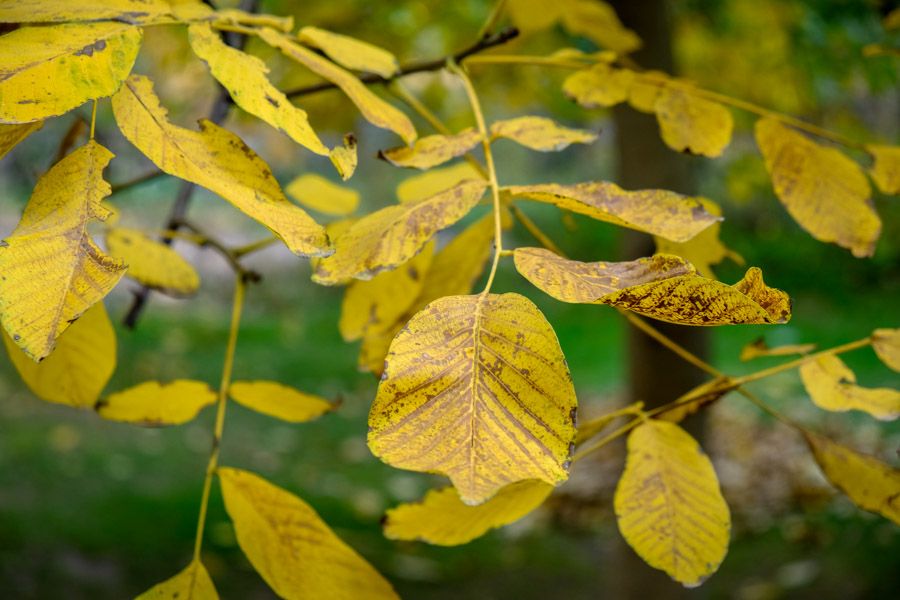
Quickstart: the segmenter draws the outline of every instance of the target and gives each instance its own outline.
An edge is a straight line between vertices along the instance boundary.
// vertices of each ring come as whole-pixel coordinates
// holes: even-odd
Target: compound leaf
[[[884,364],[893,370],[900,372],[900,329],[876,329],[872,335],[872,345],[877,355]]]
[[[291,387],[270,381],[236,381],[229,386],[229,394],[232,399],[244,406],[260,413],[292,423],[308,422],[334,409],[335,405],[320,397],[302,392]]]
[[[98,402],[95,408],[101,417],[111,420],[150,426],[159,426],[183,424],[195,418],[201,409],[216,402],[216,393],[204,382],[181,379],[165,384],[154,381],[147,381],[122,391],[112,394]]]
[[[212,581],[205,567],[198,561],[192,561],[186,568],[173,577],[156,585],[136,598],[136,600],[218,600],[219,597]]]
[[[799,369],[802,381],[814,404],[826,410],[837,412],[843,412],[855,409],[863,411],[880,420],[893,420],[900,416],[900,391],[888,388],[866,388],[856,385],[856,376],[839,357],[832,355],[823,355],[802,365]]]
[[[718,157],[730,142],[733,126],[733,119],[730,111],[723,106],[695,95],[688,87],[664,87],[660,90],[654,106],[660,128],[661,137],[668,146],[676,150],[711,157]]]
[[[512,140],[519,144],[534,150],[546,152],[563,150],[573,143],[589,144],[597,139],[598,135],[590,131],[565,127],[548,118],[533,116],[527,116],[507,120],[497,121],[490,126],[491,139],[504,138]]]
[[[139,230],[117,227],[112,227],[106,233],[106,244],[110,254],[128,264],[127,275],[148,287],[160,290],[170,294],[183,296],[193,294],[198,290],[200,282],[199,276],[191,264],[169,246],[152,239]]]
[[[299,176],[290,182],[285,189],[288,194],[304,206],[325,214],[335,216],[346,216],[354,212],[358,206],[360,198],[358,192],[352,189],[338,185],[318,175],[310,173]]]
[[[395,57],[389,52],[381,48],[360,40],[314,27],[308,26],[302,28],[298,34],[299,41],[320,49],[332,60],[344,67],[353,70],[371,72],[377,74],[386,79],[391,77],[399,71],[399,66]]]
[[[417,140],[413,146],[403,146],[379,152],[379,157],[396,166],[414,168],[424,170],[444,163],[454,158],[464,155],[482,141],[482,135],[476,130],[469,128],[453,135],[431,135]]]

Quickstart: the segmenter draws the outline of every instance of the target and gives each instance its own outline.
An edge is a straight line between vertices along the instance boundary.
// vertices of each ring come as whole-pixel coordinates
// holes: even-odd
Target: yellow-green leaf
[[[602,47],[620,54],[626,54],[641,48],[642,42],[636,33],[623,25],[610,4],[601,0],[566,0],[563,7],[562,20],[564,27],[573,34],[583,35]]]
[[[190,380],[176,380],[166,384],[161,384],[156,381],[148,381],[108,396],[97,403],[96,410],[101,417],[111,420],[151,426],[178,425],[192,420],[203,408],[216,402],[216,394],[206,383]]]
[[[900,194],[900,146],[867,145],[866,148],[874,159],[874,163],[869,172],[873,180],[881,191],[886,194]]]
[[[574,419],[577,403],[569,371],[553,329],[535,305],[521,295],[511,293],[445,297],[431,303],[413,317],[391,344],[385,371],[369,416],[369,447],[376,456],[398,468],[448,475],[464,503],[474,505],[488,500],[506,484],[526,479],[538,479],[553,485],[565,481],[575,433]]]
[[[676,150],[711,157],[719,156],[730,142],[733,128],[733,119],[731,113],[726,107],[698,96],[688,87],[665,87],[661,89],[655,103],[655,109],[663,141],[670,147]]]
[[[424,170],[444,163],[454,158],[464,155],[481,142],[481,136],[478,131],[468,128],[457,134],[451,135],[431,135],[417,140],[413,146],[403,146],[379,152],[379,157],[396,166],[414,168]]]
[[[366,560],[334,534],[314,510],[299,498],[247,471],[223,467],[218,469],[226,509],[234,524],[238,543],[252,565],[277,595],[288,600],[319,598],[333,600],[398,599],[391,586]]]
[[[665,421],[650,420],[633,430],[628,439],[626,466],[614,495],[614,507],[620,532],[628,543],[650,566],[662,570],[675,580],[688,587],[695,587],[716,571],[727,553],[731,523],[729,509],[722,496],[713,466],[695,440],[677,425]]]
[[[501,138],[509,139],[534,150],[546,152],[563,150],[573,143],[591,143],[597,139],[598,135],[590,131],[565,127],[548,118],[533,116],[527,116],[494,122],[489,129],[492,139]]]
[[[9,23],[38,23],[80,21],[95,21],[106,20],[138,24],[163,19],[170,16],[173,8],[164,0],[97,0],[86,2],[75,1],[69,2],[61,2],[57,0],[16,0],[0,6],[0,22]]]
[[[686,325],[760,324],[783,323],[790,319],[790,299],[783,291],[765,286],[760,270],[754,267],[748,270],[743,279],[732,286],[697,275],[690,265],[677,256],[661,255],[624,262],[601,262],[587,263],[565,259],[547,250],[538,248],[518,248],[513,252],[517,270],[534,285],[549,295],[563,302],[607,304],[630,310],[655,319]]]
[[[822,146],[770,117],[758,120],[755,127],[756,140],[763,156],[777,196],[794,219],[817,240],[834,243],[849,250],[857,257],[872,256],[881,231],[881,221],[871,202],[869,184],[860,167],[835,148]]]
[[[484,179],[483,175],[468,160],[446,167],[431,169],[423,173],[414,175],[403,180],[397,187],[396,191],[399,202],[404,203],[423,199],[450,188],[467,179]]]
[[[563,92],[572,99],[585,108],[606,107],[611,107],[623,102],[629,98],[629,93],[635,79],[635,72],[625,69],[619,69],[604,63],[599,63],[587,69],[580,70],[567,77],[563,84]]]
[[[315,47],[323,51],[332,60],[346,68],[353,70],[371,72],[379,75],[384,78],[390,78],[399,71],[399,66],[395,57],[389,52],[381,48],[360,40],[314,27],[308,26],[299,30],[298,37],[301,42]]]
[[[305,206],[324,214],[336,216],[345,216],[354,212],[359,204],[359,193],[355,190],[338,185],[318,175],[309,173],[298,176],[286,186],[285,191],[293,198]]]
[[[173,577],[156,585],[136,598],[136,600],[218,600],[219,597],[212,581],[205,567],[198,561],[192,561],[186,568]]]
[[[0,124],[0,159],[2,159],[13,147],[43,126],[43,120],[30,123],[8,125]]]
[[[114,371],[116,362],[116,343],[115,332],[102,302],[97,302],[64,332],[52,354],[40,362],[35,362],[23,353],[4,332],[3,338],[10,360],[29,389],[38,397],[47,401],[82,408],[92,408]]]
[[[694,266],[700,274],[711,279],[715,279],[715,275],[712,270],[712,265],[719,263],[727,257],[739,264],[743,265],[744,261],[742,257],[725,246],[719,238],[721,223],[717,221],[686,242],[674,242],[658,236],[654,238],[657,253],[666,254],[673,254],[683,258]],[[707,198],[697,197],[705,209],[710,215],[721,216],[722,212],[720,206]]]
[[[504,187],[505,192],[531,200],[553,204],[560,208],[625,227],[648,233],[678,242],[689,240],[711,225],[721,220],[719,216],[709,213],[698,198],[688,197],[666,190],[651,190],[625,191],[612,182],[587,182],[573,185],[547,184]]]
[[[464,544],[483,535],[489,531],[517,521],[540,506],[555,488],[542,481],[526,480],[507,485],[489,500],[476,506],[463,503],[456,489],[451,487],[428,491],[424,498],[418,502],[402,504],[387,511],[383,523],[385,537],[398,540],[418,540],[441,546],[452,546]]]
[[[506,8],[512,21],[523,34],[530,34],[548,28],[561,18],[562,14],[566,7],[565,2],[547,2],[547,0],[507,0]]]
[[[449,189],[419,201],[389,206],[374,212],[353,223],[335,242],[335,254],[317,262],[312,280],[325,285],[332,285],[346,282],[353,278],[369,279],[381,271],[394,268],[406,262],[422,249],[435,233],[452,225],[466,215],[477,203],[483,195],[487,185],[486,181],[466,180]]]
[[[112,100],[115,117],[122,134],[164,172],[204,187],[226,199],[243,212],[267,227],[282,239],[293,253],[308,256],[321,256],[330,253],[328,238],[323,228],[306,213],[287,199],[265,162],[237,136],[209,121],[200,120],[201,132],[180,128],[167,120],[167,113],[154,93],[152,81],[142,76],[131,76]]]
[[[334,404],[318,396],[302,392],[291,387],[269,381],[236,381],[229,386],[229,396],[240,404],[255,411],[292,423],[299,423],[313,420],[335,408]]]
[[[765,342],[764,338],[760,337],[754,341],[749,343],[742,348],[740,355],[740,360],[747,361],[762,357],[787,356],[797,354],[807,354],[815,350],[816,344],[790,344],[772,347]]]
[[[109,212],[100,202],[110,191],[110,185],[102,179],[102,172],[113,156],[109,151],[91,140],[61,160],[39,180],[18,225],[0,249],[0,318],[10,337],[34,359],[39,360],[50,354],[57,339],[73,321],[107,294],[121,278],[126,268],[122,262],[103,253],[88,235],[88,223],[94,220],[105,220]]]
[[[63,114],[90,100],[113,95],[128,75],[136,58],[141,42],[141,30],[128,24],[112,22],[70,23],[41,27],[24,27],[0,36],[0,123],[27,123]]]
[[[174,295],[191,295],[199,289],[200,280],[196,271],[185,259],[170,247],[150,238],[141,231],[127,228],[113,227],[106,232],[107,249],[111,255],[125,262],[128,266],[127,275],[147,286]]]
[[[832,355],[823,355],[802,365],[800,371],[802,381],[813,402],[821,408],[835,412],[843,412],[855,409],[863,411],[880,420],[893,420],[900,417],[900,391],[888,388],[866,388],[856,385],[856,376],[839,357]]]
[[[269,28],[262,28],[259,32],[260,37],[267,43],[320,76],[338,86],[358,108],[365,119],[376,126],[394,131],[408,144],[412,144],[417,135],[414,127],[406,115],[376,95],[363,84],[356,76],[331,62],[325,58],[295,42],[288,36]]]
[[[877,355],[885,365],[895,371],[900,372],[900,329],[876,329],[872,335],[872,345]]]

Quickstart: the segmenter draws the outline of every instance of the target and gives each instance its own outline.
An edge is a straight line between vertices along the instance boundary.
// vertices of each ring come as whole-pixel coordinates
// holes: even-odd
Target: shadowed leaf
[[[636,33],[623,25],[610,4],[601,0],[566,0],[563,4],[562,23],[569,32],[586,37],[602,47],[620,54],[626,54],[641,48],[642,42]],[[542,11],[547,9],[544,1]]]
[[[108,230],[106,234],[107,249],[111,255],[125,262],[128,266],[127,275],[147,286],[174,295],[192,295],[199,289],[200,279],[194,268],[179,254],[169,246],[153,240],[138,230],[116,227]]]
[[[96,410],[101,417],[111,420],[151,426],[177,425],[185,423],[196,417],[200,410],[216,402],[216,393],[204,382],[180,379],[164,384],[154,381],[148,381],[108,396],[97,403]]]
[[[2,159],[13,147],[43,126],[43,121],[38,121],[30,123],[9,125],[0,124],[0,159]]]
[[[726,258],[730,258],[738,264],[743,265],[744,261],[742,257],[725,246],[719,238],[721,226],[721,222],[716,222],[686,242],[674,242],[658,236],[654,238],[657,253],[664,254],[673,254],[681,257],[694,266],[700,274],[711,279],[715,279],[715,275],[712,270],[712,265],[718,264]],[[699,200],[708,213],[720,217],[722,213],[720,206],[712,201],[701,197]]]
[[[379,157],[396,166],[415,168],[423,170],[442,164],[454,158],[464,155],[481,142],[481,136],[479,132],[470,128],[454,135],[432,135],[421,138],[411,147],[403,146],[379,152]]]
[[[895,195],[900,193],[900,147],[894,146],[869,145],[865,148],[874,156],[874,164],[870,171],[870,175],[877,186],[883,193]]]

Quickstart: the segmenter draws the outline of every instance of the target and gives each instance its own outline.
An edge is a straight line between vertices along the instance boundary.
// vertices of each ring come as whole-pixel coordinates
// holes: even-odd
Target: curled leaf
[[[877,355],[884,364],[893,370],[900,372],[900,329],[876,329],[872,335],[872,345]]]
[[[839,357],[832,355],[823,355],[802,365],[800,371],[802,381],[813,402],[819,407],[829,411],[842,412],[855,409],[866,412],[879,420],[893,420],[900,417],[900,391],[888,388],[866,388],[856,385],[856,376]]]
[[[733,126],[733,119],[730,111],[724,106],[695,95],[689,87],[662,87],[654,106],[663,141],[673,149],[711,157],[719,156],[730,142]]]
[[[125,262],[128,266],[127,275],[147,286],[175,295],[191,295],[199,289],[200,280],[196,271],[184,258],[170,247],[150,238],[141,231],[127,228],[113,227],[106,232],[107,247],[111,255]]]
[[[150,426],[176,425],[185,423],[196,417],[200,410],[216,401],[216,393],[204,382],[181,379],[165,384],[154,381],[148,381],[119,392],[112,394],[98,402],[95,408],[100,416],[106,419]]]
[[[379,157],[396,166],[415,168],[423,170],[442,164],[454,158],[464,155],[481,142],[481,134],[471,127],[455,135],[432,135],[421,138],[411,147],[403,146],[379,152]]]
[[[231,398],[240,404],[250,409],[287,422],[296,423],[307,422],[313,420],[335,408],[334,404],[318,396],[302,392],[291,387],[273,381],[238,381],[231,384],[228,391]]]
[[[171,600],[175,599],[196,600],[218,600],[219,597],[212,581],[205,567],[198,561],[192,561],[190,565],[173,577],[156,585],[136,598],[136,600]]]
[[[339,216],[345,216],[354,212],[358,206],[360,198],[358,192],[352,189],[338,185],[318,175],[310,173],[298,176],[286,186],[285,191],[293,198],[306,207],[328,215]]]
[[[506,138],[531,149],[545,152],[562,150],[574,143],[589,144],[596,140],[598,135],[590,131],[568,128],[563,126],[548,118],[532,116],[527,116],[494,122],[490,128],[491,138]]]
[[[399,72],[399,66],[395,57],[389,52],[381,48],[360,40],[314,27],[307,26],[302,28],[298,34],[299,41],[320,49],[331,59],[346,68],[353,70],[371,72],[379,75],[384,78],[389,78]]]

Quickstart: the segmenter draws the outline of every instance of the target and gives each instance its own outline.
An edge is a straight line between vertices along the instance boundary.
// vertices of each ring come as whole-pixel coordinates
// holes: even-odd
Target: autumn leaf
[[[637,34],[623,25],[610,4],[601,0],[565,0],[563,4],[562,21],[565,28],[573,34],[582,35],[593,41],[600,46],[620,54],[627,54],[640,48],[643,44]]]
[[[491,139],[504,138],[512,140],[519,144],[534,150],[546,152],[563,150],[573,143],[589,144],[595,141],[598,135],[590,131],[568,128],[563,126],[548,118],[532,116],[527,116],[507,120],[497,121],[490,126]]]
[[[721,493],[713,466],[694,439],[677,425],[662,421],[650,420],[635,428],[628,437],[626,466],[614,495],[614,506],[619,529],[628,544],[651,566],[664,571],[675,580],[687,587],[695,587],[716,571],[727,553],[731,524],[729,510]]]
[[[368,43],[354,38],[314,27],[308,26],[302,28],[298,34],[299,40],[305,44],[315,47],[323,51],[329,58],[347,69],[375,73],[386,79],[391,77],[399,72],[399,66],[395,57],[390,52]]]
[[[219,597],[212,581],[205,567],[198,561],[194,560],[183,570],[173,577],[153,587],[136,598],[136,600],[218,600]]]
[[[512,21],[525,35],[546,29],[559,20],[566,7],[566,2],[548,2],[544,0],[507,0],[506,8]]]
[[[421,501],[403,504],[388,510],[383,521],[384,534],[388,539],[403,540],[420,540],[434,545],[451,546],[464,544],[483,535],[489,531],[517,521],[540,506],[555,488],[542,481],[526,480],[507,485],[489,500],[476,506],[464,504],[455,488],[447,487],[437,490],[430,490]]]
[[[43,120],[30,123],[8,125],[0,124],[0,159],[2,159],[13,147],[43,126]]]
[[[866,150],[874,157],[874,164],[869,172],[873,180],[877,186],[883,193],[895,195],[900,193],[900,147],[896,146],[867,145]]]
[[[413,317],[391,344],[386,367],[369,415],[369,448],[385,462],[399,468],[448,475],[464,503],[474,505],[486,501],[507,484],[526,479],[538,479],[554,485],[565,480],[575,433],[574,419],[577,402],[568,369],[553,330],[539,310],[527,299],[517,294],[484,294],[469,296],[450,296],[434,301]]]
[[[270,381],[235,381],[229,387],[229,396],[238,403],[257,412],[292,423],[298,423],[311,421],[328,412],[334,410],[334,404],[318,396],[302,392],[291,387]]]
[[[149,426],[159,426],[183,424],[195,418],[200,410],[216,401],[216,393],[205,383],[198,381],[179,379],[166,384],[155,381],[147,381],[122,391],[112,394],[98,402],[95,408],[100,416],[106,419]]]
[[[604,63],[598,63],[587,69],[577,71],[566,78],[563,84],[563,92],[569,97],[585,108],[606,107],[612,107],[627,100],[636,75],[633,71],[625,69],[619,69]]]
[[[431,169],[423,173],[414,175],[405,179],[398,185],[396,190],[398,202],[405,203],[423,199],[448,189],[467,179],[484,179],[483,174],[467,160],[447,167]]]
[[[729,144],[733,128],[733,119],[729,110],[720,104],[705,99],[695,94],[690,87],[682,86],[662,87],[655,102],[655,110],[663,141],[672,149],[710,157],[718,157]]]
[[[268,166],[240,138],[209,121],[200,120],[200,133],[179,127],[167,121],[167,114],[154,93],[152,82],[144,76],[131,76],[112,100],[116,120],[123,135],[164,172],[204,187],[226,199],[243,212],[261,223],[282,239],[293,253],[305,256],[322,256],[330,253],[329,242],[324,230],[309,215],[286,198]]]
[[[421,138],[411,147],[403,146],[379,152],[379,157],[396,166],[414,168],[424,170],[444,163],[454,158],[464,155],[481,142],[481,133],[469,127],[456,135],[432,135]]]
[[[631,107],[638,111],[650,114],[656,114],[656,103],[661,94],[661,91],[671,79],[666,73],[660,71],[650,70],[635,74],[628,89],[628,102]]]
[[[306,207],[327,215],[340,216],[346,216],[354,212],[357,208],[360,200],[358,191],[338,185],[318,175],[310,173],[298,176],[285,187],[287,194]]]
[[[700,274],[711,279],[715,279],[715,275],[711,266],[719,263],[726,258],[729,258],[738,264],[743,265],[745,260],[738,254],[726,247],[719,238],[721,226],[721,222],[716,222],[686,242],[674,242],[658,236],[654,238],[657,253],[664,254],[673,254],[681,257],[693,265]],[[709,199],[697,197],[706,212],[715,216],[721,216],[722,212],[720,206]]]
[[[234,525],[238,543],[252,565],[277,595],[288,600],[316,598],[327,598],[331,600],[384,599],[398,598],[391,586],[368,562],[335,535],[314,510],[299,498],[247,471],[220,467],[218,472],[226,509]]]
[[[880,420],[893,420],[900,416],[900,391],[888,388],[866,388],[856,385],[856,376],[841,359],[834,355],[823,355],[802,365],[799,369],[802,381],[814,404],[826,410],[837,412],[843,412],[855,409],[863,411]]]
[[[107,0],[88,2],[60,2],[56,0],[16,0],[0,7],[0,23],[41,23],[75,21],[114,21],[137,24],[164,20],[171,16],[172,8],[166,0]]]
[[[872,345],[878,357],[884,364],[893,370],[900,372],[900,329],[876,329],[872,335]]]
[[[740,360],[747,361],[762,357],[787,356],[797,354],[807,354],[815,350],[816,344],[788,344],[779,346],[771,347],[765,342],[764,338],[761,337],[745,345],[742,349],[740,355]]]
[[[106,231],[106,243],[110,255],[121,260],[128,265],[127,275],[148,287],[174,295],[182,296],[194,294],[199,287],[200,281],[199,276],[192,266],[179,254],[170,247],[150,238],[141,231],[127,228],[113,227]]]

